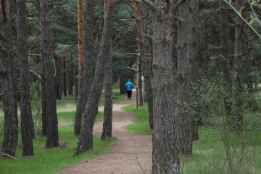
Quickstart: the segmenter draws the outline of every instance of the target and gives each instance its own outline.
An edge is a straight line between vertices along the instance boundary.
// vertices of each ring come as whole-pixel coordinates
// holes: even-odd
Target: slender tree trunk
[[[34,132],[32,114],[31,106],[30,89],[29,69],[28,62],[27,33],[27,25],[26,16],[27,18],[26,0],[16,0],[16,8],[17,12],[16,16],[17,24],[17,53],[18,59],[20,63],[20,99],[21,121],[21,131],[22,135],[23,151],[23,155],[26,156],[32,156],[34,152],[33,151],[33,140]]]
[[[56,89],[57,99],[61,100],[62,98],[62,57],[55,55],[55,59],[56,73],[56,80],[55,78],[56,85]]]
[[[42,115],[42,135],[46,136],[47,134],[47,118],[46,107],[47,103],[46,99],[47,101],[46,93],[46,89],[45,85],[46,81],[44,76],[42,76],[41,83],[41,99]],[[42,69],[42,74],[44,74],[44,66]]]
[[[76,135],[79,135],[80,133],[82,122],[82,115],[84,111],[85,106],[87,102],[88,96],[92,83],[94,74],[95,64],[94,42],[94,34],[95,12],[95,1],[93,0],[87,0],[85,6],[86,6],[85,15],[86,22],[85,33],[85,37],[82,38],[85,39],[85,48],[83,48],[85,52],[85,56],[83,62],[82,68],[81,69],[79,68],[80,75],[79,82],[79,92],[77,106],[75,120],[75,125],[74,130]]]
[[[177,51],[178,67],[177,72],[178,77],[177,90],[178,88],[177,97],[177,108],[176,112],[178,127],[178,142],[180,143],[179,147],[182,154],[188,155],[192,155],[193,133],[193,111],[192,107],[193,101],[193,82],[193,70],[192,72],[193,64],[198,56],[197,37],[197,15],[199,11],[199,0],[187,0],[179,5],[177,9],[177,14],[182,20],[177,23]]]
[[[145,92],[146,98],[145,96],[148,105],[149,119],[149,124],[151,129],[153,129],[153,96],[152,82],[152,55],[148,55],[150,56],[145,56],[143,61],[144,73],[144,78]],[[151,54],[150,52],[149,54]]]
[[[151,129],[153,129],[153,94],[152,89],[151,76],[147,74],[144,71],[144,81],[145,89],[146,99],[148,104],[149,120],[149,124]],[[149,64],[148,65],[149,67]]]
[[[175,45],[175,19],[174,10],[176,5],[176,1],[170,1],[156,0],[155,5],[157,8],[157,13],[154,13],[153,20],[153,91],[154,98],[153,99],[154,123],[153,138],[153,148],[152,159],[153,165],[152,170],[152,174],[179,174],[181,173],[179,156],[178,151],[177,133],[175,129],[177,125],[176,118],[176,78],[175,80],[176,72],[176,60],[174,47]]]
[[[48,16],[48,0],[41,0],[40,3],[40,11],[41,33],[41,58],[43,62],[44,75],[45,81],[45,85],[44,83],[46,94],[46,103],[47,125],[47,140],[46,147],[49,148],[55,147],[59,146],[58,133],[58,124],[56,108],[56,99],[55,78],[55,64],[54,59],[51,48],[50,39],[50,34]]]
[[[84,92],[84,83],[85,79],[83,74],[86,67],[84,66],[86,54],[85,56],[85,25],[84,21],[85,15],[84,6],[88,4],[84,4],[84,0],[78,0],[77,7],[77,12],[78,32],[78,84],[79,82],[78,89],[79,93],[77,101],[77,105],[76,112],[74,129],[75,135],[79,135],[80,134],[81,126],[81,122],[82,118],[81,115],[83,111],[84,105],[84,99],[86,98]]]
[[[112,48],[111,48],[108,56],[108,60],[106,62],[104,69],[104,86],[105,94],[104,113],[103,130],[102,132],[101,139],[104,140],[108,139],[112,137],[112,113],[113,109],[112,90],[112,74],[113,76],[112,67]]]
[[[152,48],[153,50],[152,38],[143,36],[145,37],[144,40],[144,58],[142,62],[143,66],[144,79],[145,91],[145,98],[148,104],[149,120],[149,124],[151,129],[153,129],[153,98],[152,79],[153,75],[152,70],[153,57],[153,53]],[[152,34],[151,28],[152,30],[152,24],[151,20],[152,20],[153,11],[149,10],[146,6],[144,8],[143,6],[144,16],[146,16],[144,23],[144,36],[145,34],[145,33],[149,34],[147,35]]]
[[[68,92],[68,95],[71,96],[73,96],[73,92],[74,80],[74,67],[72,62],[71,61],[68,69],[67,79],[68,77],[67,82],[68,87],[67,85]]]
[[[77,149],[76,154],[86,151],[92,148],[93,146],[93,128],[98,105],[99,99],[101,95],[103,86],[104,72],[104,66],[111,46],[112,28],[112,21],[113,11],[115,3],[114,0],[106,0],[104,6],[104,23],[102,39],[96,65],[95,74],[91,89],[89,94],[88,99],[83,115],[84,120],[83,125],[83,129],[80,136],[79,143]]]
[[[144,59],[144,22],[143,17],[144,17],[142,8],[141,3],[141,2],[134,0],[131,2],[133,3],[134,13],[136,19],[137,37],[137,43],[138,53],[137,62],[138,70],[137,75],[138,79],[138,104],[141,106],[143,106],[143,91],[142,72],[142,62]]]
[[[15,33],[14,27],[15,21],[14,22],[15,10],[15,0],[9,1],[5,0],[5,7],[6,17],[1,26],[0,34],[3,40],[3,43],[0,43],[7,50],[0,50],[0,57],[2,62],[5,69],[4,75],[2,79],[3,93],[3,99],[4,121],[4,134],[2,147],[1,151],[6,154],[13,156],[16,154],[16,149],[18,141],[18,131],[17,108],[16,98],[15,69],[15,50],[13,50],[13,46],[15,43],[15,39],[13,33]]]
[[[64,70],[63,75],[64,73],[63,77],[64,77],[63,81],[64,89],[63,94],[64,92],[64,96],[67,96],[67,73],[68,75],[67,71],[66,71],[68,66],[67,57],[64,57]]]

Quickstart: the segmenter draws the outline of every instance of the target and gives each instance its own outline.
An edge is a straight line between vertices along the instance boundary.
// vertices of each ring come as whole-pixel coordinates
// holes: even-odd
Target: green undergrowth
[[[200,137],[199,141],[195,142],[193,148],[193,153],[192,157],[182,157],[182,174],[231,174],[227,169],[227,162],[225,151],[224,144],[221,137],[223,131],[215,128],[209,127],[202,127],[200,130]],[[229,137],[229,142],[231,145],[232,152],[233,152],[231,156],[235,169],[241,170],[235,173],[242,174],[261,174],[261,133],[253,121],[250,125],[251,129],[247,130],[243,138],[235,137],[236,136]],[[129,133],[142,135],[151,133],[149,128],[148,113],[147,107],[145,106],[137,110],[135,106],[129,106],[124,108],[126,112],[130,112],[136,114],[136,119],[134,123],[129,125],[128,128]],[[251,113],[251,120],[259,120],[260,113]],[[240,148],[240,143],[242,142],[242,138],[245,141],[243,149]]]

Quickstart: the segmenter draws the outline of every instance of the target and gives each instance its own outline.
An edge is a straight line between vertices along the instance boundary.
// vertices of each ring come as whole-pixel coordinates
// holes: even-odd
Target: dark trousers
[[[132,91],[127,91],[127,95],[128,99],[131,99],[132,95]]]

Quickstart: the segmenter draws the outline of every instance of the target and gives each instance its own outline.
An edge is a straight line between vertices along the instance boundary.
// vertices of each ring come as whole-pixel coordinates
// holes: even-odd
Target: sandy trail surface
[[[66,168],[59,174],[151,174],[151,155],[152,153],[151,136],[143,135],[130,135],[127,130],[127,126],[134,121],[134,115],[123,111],[123,108],[131,103],[115,104],[114,106],[113,113],[113,136],[118,139],[117,144],[113,145],[112,150],[110,153],[99,156],[96,159],[88,161],[82,161],[80,164]],[[95,126],[95,134],[100,135],[102,127],[102,123],[98,122]]]

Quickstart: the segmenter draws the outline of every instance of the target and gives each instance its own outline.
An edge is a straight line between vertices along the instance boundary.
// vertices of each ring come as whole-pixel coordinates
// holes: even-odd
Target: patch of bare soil
[[[151,159],[152,149],[151,140],[151,136],[139,135],[132,135],[128,134],[127,127],[134,119],[134,115],[131,113],[126,113],[121,109],[125,106],[129,104],[127,103],[125,104],[120,104],[114,105],[113,120],[113,136],[118,138],[118,143],[113,146],[112,152],[98,157],[97,159],[88,161],[83,161],[79,164],[71,167],[66,168],[59,174],[151,174]],[[97,123],[95,126],[95,133],[99,136],[102,128],[102,123]]]

